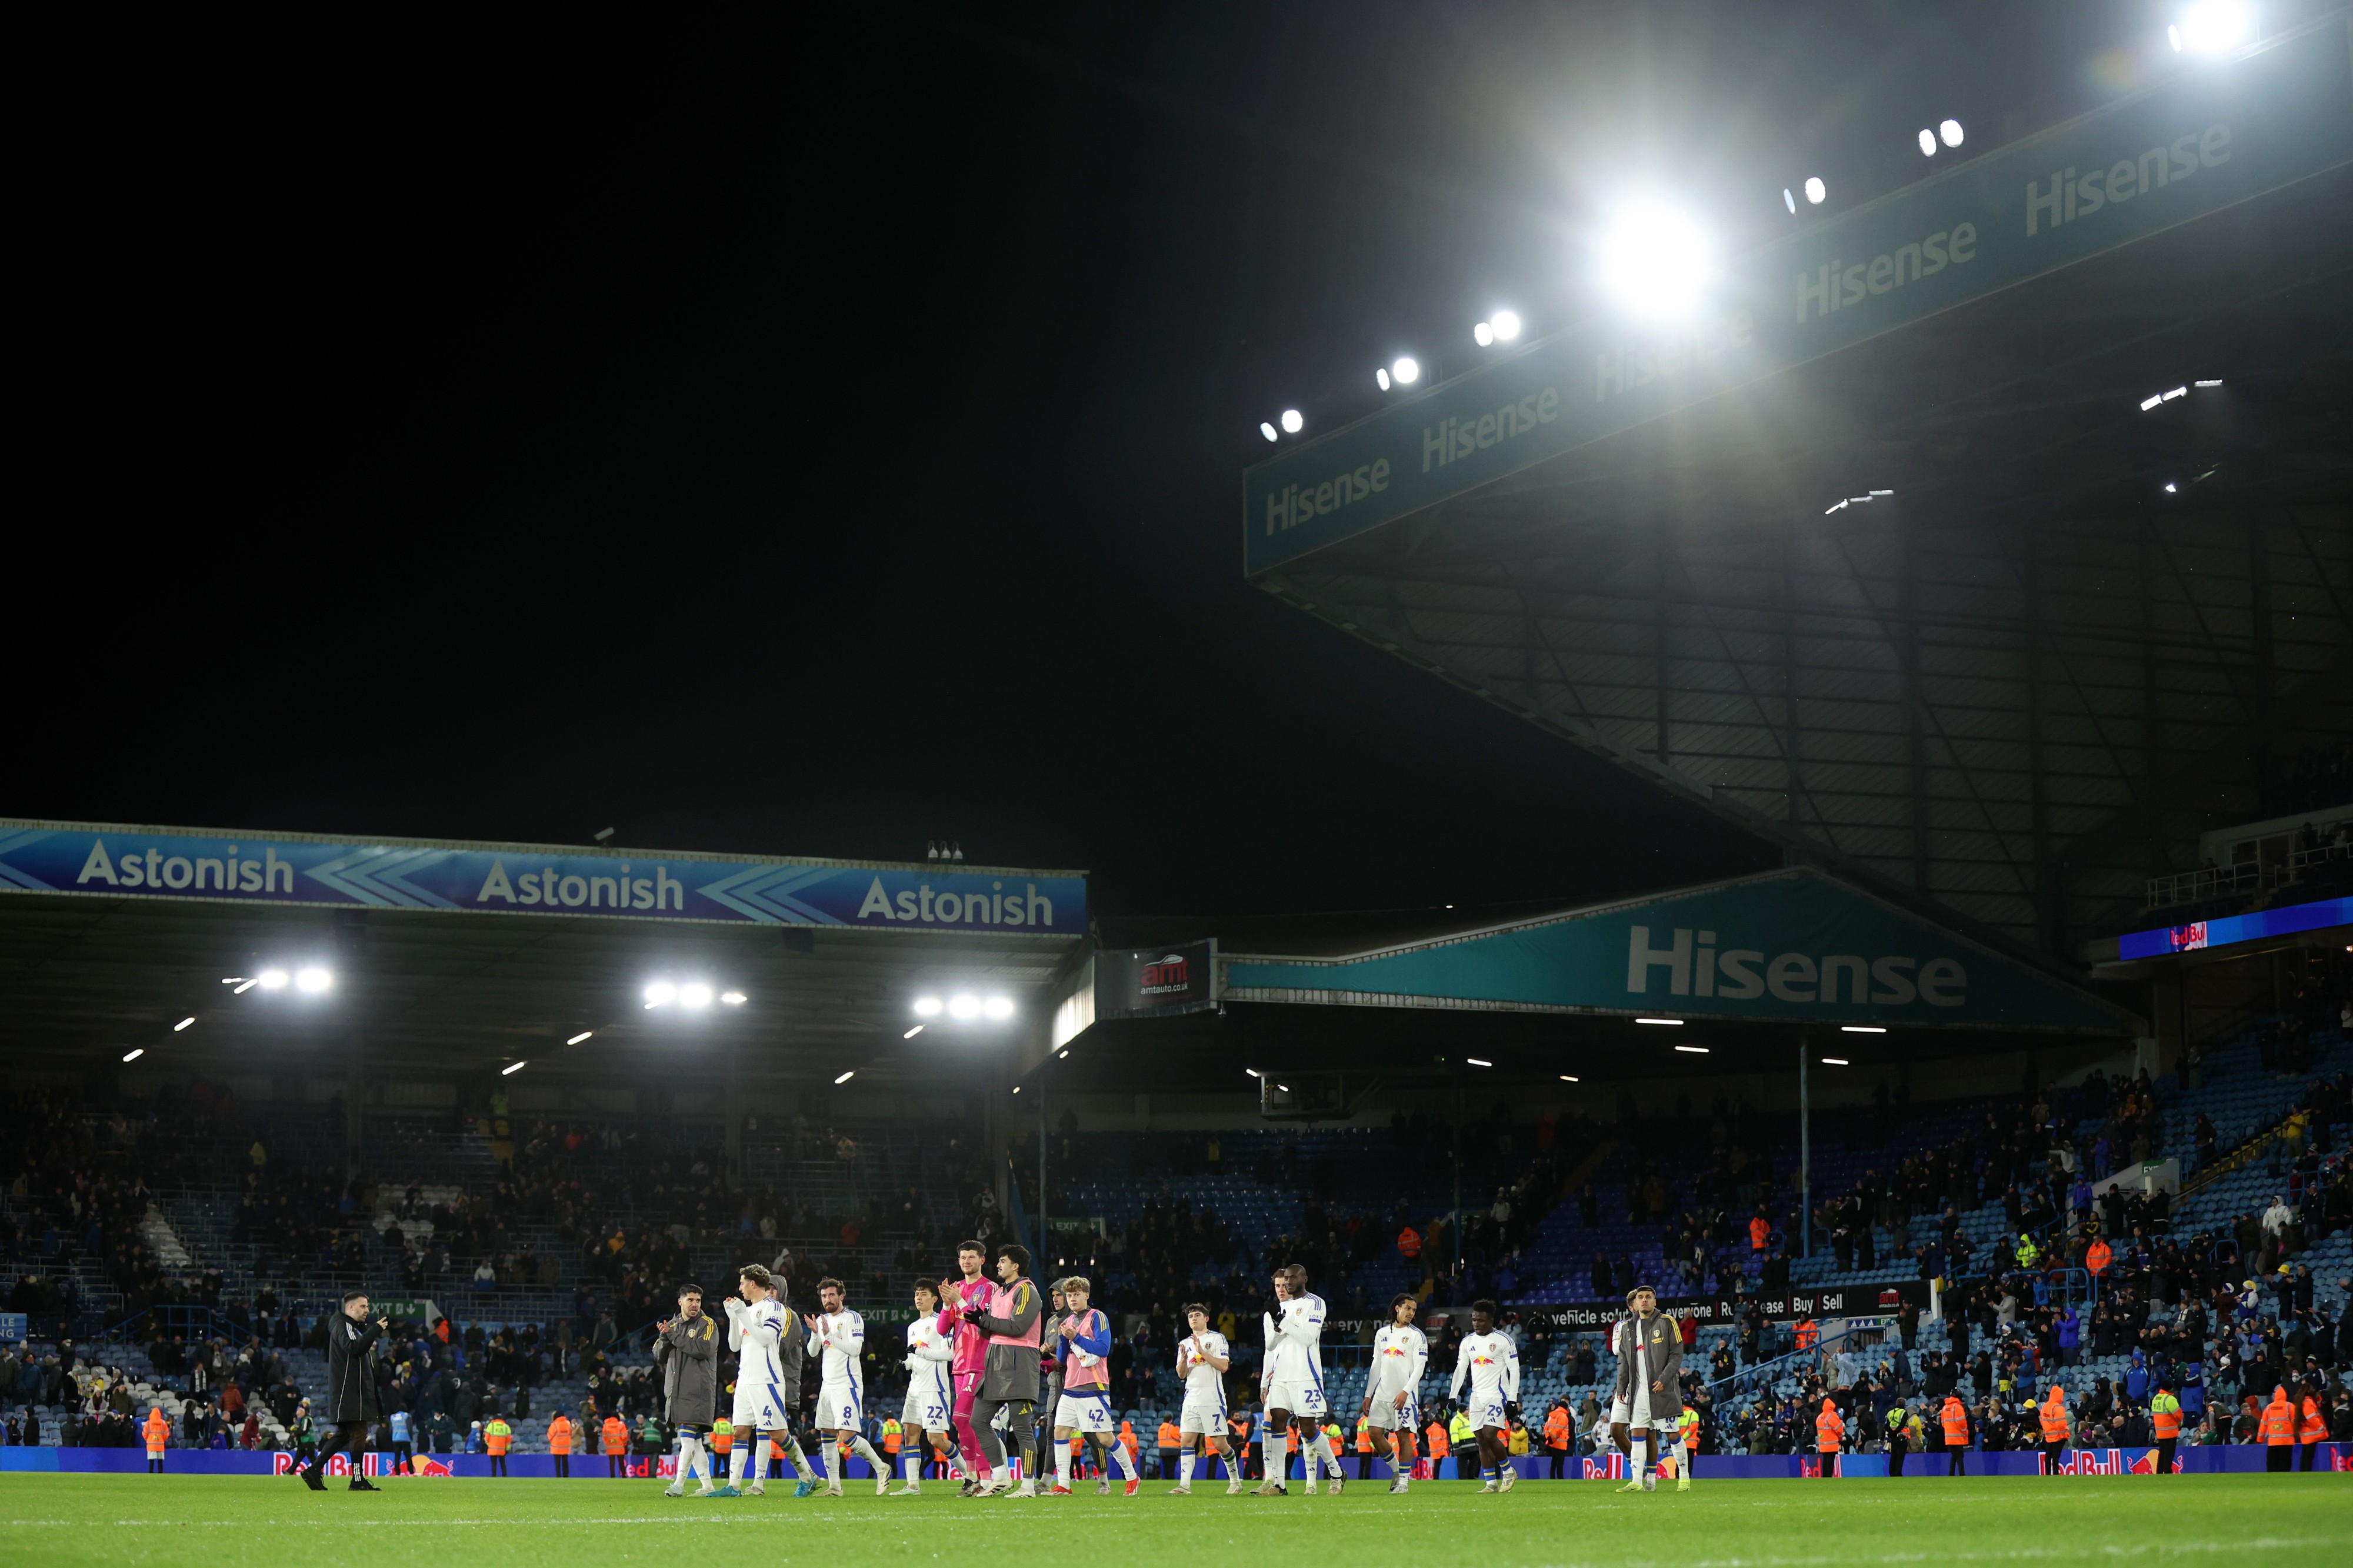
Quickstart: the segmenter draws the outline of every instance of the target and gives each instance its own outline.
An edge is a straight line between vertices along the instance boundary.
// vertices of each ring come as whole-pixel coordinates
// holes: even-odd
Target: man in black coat
[[[332,1321],[328,1338],[329,1365],[328,1418],[336,1428],[329,1451],[344,1451],[349,1457],[350,1490],[376,1490],[363,1474],[362,1452],[369,1425],[383,1418],[371,1363],[374,1348],[388,1325],[384,1318],[368,1321],[369,1299],[364,1290],[345,1295],[341,1312]],[[314,1489],[325,1489],[320,1465],[303,1471],[306,1482]]]

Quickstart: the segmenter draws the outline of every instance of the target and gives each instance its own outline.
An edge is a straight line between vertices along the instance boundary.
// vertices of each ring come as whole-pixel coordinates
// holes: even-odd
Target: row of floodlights
[[[233,996],[258,988],[267,992],[281,991],[290,986],[306,994],[321,994],[331,989],[334,982],[332,972],[320,966],[305,966],[290,971],[271,966],[254,976],[223,976],[221,984],[231,986]],[[196,1024],[197,1016],[192,1014],[173,1024],[173,1033],[184,1033]],[[144,1047],[134,1047],[121,1057],[124,1064],[136,1061],[145,1055]]]
[[[918,1017],[934,1018],[944,1013],[950,1017],[967,1020],[985,1016],[995,1021],[1012,1018],[1015,1010],[1012,999],[1003,995],[993,995],[985,999],[967,994],[956,994],[944,1000],[935,995],[921,995],[912,1004],[912,1010]]]
[[[1523,332],[1524,323],[1515,310],[1499,310],[1474,325],[1472,335],[1478,347],[1485,348],[1514,342]],[[1375,368],[1374,382],[1382,392],[1400,391],[1417,384],[1421,378],[1423,370],[1417,357],[1403,354],[1388,365]],[[1265,441],[1277,442],[1282,434],[1299,435],[1303,428],[1303,416],[1295,408],[1283,410],[1276,421],[1262,421],[1259,428]]]
[[[675,984],[666,981],[657,981],[647,985],[643,993],[645,1009],[652,1010],[674,1004],[684,1008],[698,1009],[709,1006],[714,999],[713,987],[701,981]],[[716,994],[715,1000],[728,1005],[742,1005],[748,998],[741,990],[731,989]],[[570,1043],[588,1037],[584,1034]]]
[[[2179,23],[2168,27],[2168,40],[2174,52],[2215,53],[2235,45],[2245,36],[2248,21],[2245,7],[2232,0],[2206,0],[2190,7]]]
[[[2192,388],[2204,389],[2220,388],[2224,383],[2219,378],[2199,380],[2149,395],[2139,401],[2138,407],[2143,413],[2158,408],[2164,403],[2184,398]]]

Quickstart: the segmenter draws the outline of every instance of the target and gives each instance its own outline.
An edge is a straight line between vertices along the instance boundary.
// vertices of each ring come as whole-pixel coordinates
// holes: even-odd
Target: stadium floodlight
[[[135,1061],[144,1054],[143,1047],[132,1048],[121,1058],[126,1064]]]
[[[919,1023],[903,1033],[902,1039],[911,1039],[923,1032],[925,1026]]]
[[[1602,286],[1629,313],[1650,318],[1672,318],[1697,309],[1714,275],[1713,245],[1704,231],[1688,216],[1665,205],[1646,205],[1628,211],[1606,232],[1599,247],[1598,276]]]
[[[1635,1018],[1639,1025],[1671,1026],[1682,1026],[1685,1021],[1678,1018],[1643,1016]]]
[[[1010,998],[1003,996],[991,996],[985,1002],[983,1010],[987,1017],[998,1020],[1008,1019],[1013,1016],[1014,1006]]]
[[[570,1037],[565,1042],[567,1047],[575,1046],[585,1042],[592,1037],[594,1032],[590,1030],[584,1030]]]
[[[2178,485],[2174,482],[2169,481],[2163,487],[2165,493],[2169,494],[2178,493]]]
[[[1258,1070],[1245,1068],[1245,1074],[1255,1079],[1261,1077],[1261,1075]]]
[[[1852,1065],[1848,1058],[1841,1058],[1824,1057],[1820,1059],[1822,1065],[1831,1065],[1842,1067]]]
[[[682,1006],[691,1008],[708,1007],[713,999],[712,990],[707,984],[691,983],[679,988],[678,1000]]]
[[[2178,28],[2168,28],[2178,52],[2217,53],[2238,43],[2246,31],[2247,18],[2244,6],[2232,0],[2201,0],[2184,14]]]
[[[1572,1083],[1577,1083],[1581,1081],[1579,1078],[1570,1075],[1559,1075],[1561,1081]]]
[[[1508,310],[1495,311],[1490,320],[1496,341],[1506,342],[1514,341],[1521,331],[1523,324],[1516,313]]]
[[[1392,378],[1400,386],[1412,384],[1419,380],[1421,371],[1417,360],[1410,356],[1401,356],[1393,363],[1390,368]]]
[[[244,981],[246,977],[223,977],[221,984],[235,985]]]
[[[1492,322],[1482,321],[1475,324],[1473,331],[1474,342],[1481,347],[1492,346],[1496,340]]]
[[[967,994],[956,995],[949,1001],[948,1009],[950,1016],[961,1019],[969,1019],[980,1016],[981,1005],[978,999]]]
[[[2162,401],[2162,395],[2153,395],[2140,401],[2139,406],[2140,410],[2145,412],[2156,408]]]
[[[232,995],[241,995],[259,984],[259,977],[244,979],[232,992]]]
[[[918,1016],[926,1017],[937,1016],[943,1011],[943,1005],[938,997],[926,995],[917,998],[913,1005],[913,1010]]]
[[[518,1060],[502,1068],[501,1076],[511,1076],[523,1068],[528,1063],[523,1060]]]
[[[2199,388],[2214,388],[2221,386],[2223,383],[2221,378],[2194,380],[2192,386]]]
[[[1708,1047],[1685,1045],[1679,1045],[1673,1047],[1676,1052],[1690,1054],[1709,1054]]]
[[[294,981],[297,989],[307,994],[315,994],[326,992],[333,983],[331,972],[322,967],[309,966],[295,973]]]
[[[1963,143],[1965,133],[1962,125],[1957,119],[1947,118],[1939,123],[1938,135],[1946,147],[1957,149]]]
[[[748,1000],[746,994],[739,990],[730,990],[721,994],[719,999],[724,1005],[741,1005]]]
[[[1259,428],[1265,440],[1271,443],[1275,442],[1279,439],[1278,432],[1271,423],[1261,422]]]
[[[1796,214],[1797,206],[1794,194],[1789,188],[1785,187],[1782,194],[1784,198],[1785,205],[1792,216]]]
[[[2189,389],[2186,384],[2164,392],[2161,395],[2162,400],[2169,401],[2185,396]]]
[[[1471,1066],[1484,1068],[1491,1068],[1494,1065],[1491,1061],[1480,1058],[1466,1058],[1465,1061]]]
[[[1894,493],[1892,489],[1880,489],[1868,490],[1868,498],[1875,498],[1891,497]]]
[[[1293,408],[1284,410],[1280,416],[1281,428],[1286,433],[1293,435],[1299,434],[1303,427],[1303,417],[1299,410]]]
[[[1884,1034],[1888,1031],[1884,1026],[1841,1026],[1841,1032],[1862,1034]]]
[[[1924,127],[1917,133],[1917,142],[1924,156],[1933,157],[1937,150],[1937,141],[1934,132]]]
[[[847,1082],[855,1076],[855,1068],[837,1076],[833,1081],[834,1085],[839,1086]]]
[[[677,988],[670,982],[657,982],[649,984],[644,989],[645,1007],[649,1010],[668,1005],[677,999]]]
[[[1803,189],[1807,201],[1811,205],[1820,205],[1826,200],[1827,189],[1825,183],[1820,176],[1810,176],[1804,183]]]
[[[1376,371],[1376,380],[1377,387],[1384,392],[1390,390],[1393,384],[1387,367],[1378,367]]]
[[[261,988],[267,991],[274,991],[281,989],[289,984],[290,976],[283,969],[270,968],[263,971],[257,978]]]
[[[1070,1054],[1068,1049],[1064,1048],[1058,1052],[1058,1059],[1067,1059]]]
[[[191,1026],[196,1020],[193,1015],[185,1017],[174,1026],[174,1032],[182,1032]]]
[[[1275,1087],[1281,1092],[1289,1093],[1288,1086],[1278,1083]]]

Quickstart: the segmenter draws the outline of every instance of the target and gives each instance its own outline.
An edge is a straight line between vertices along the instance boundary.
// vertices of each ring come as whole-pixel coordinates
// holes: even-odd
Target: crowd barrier
[[[0,1447],[0,1472],[141,1474],[147,1467],[142,1449]],[[293,1464],[290,1453],[193,1450],[166,1451],[165,1474],[266,1477],[287,1475]],[[1694,1479],[1820,1479],[1819,1456],[1701,1455],[1694,1462]],[[2155,1475],[2156,1448],[2063,1449],[2057,1473],[2068,1475]],[[2177,1474],[2263,1472],[2268,1450],[2256,1444],[2182,1448],[2176,1455]],[[1971,1451],[1965,1460],[1968,1477],[2039,1477],[2045,1473],[2040,1450]],[[1563,1479],[1624,1482],[1630,1473],[1623,1455],[1568,1458]],[[425,1477],[491,1477],[487,1455],[424,1455]],[[1885,1455],[1836,1456],[1834,1479],[1892,1479]],[[675,1456],[629,1456],[624,1465],[630,1479],[664,1479],[675,1477]],[[1940,1452],[1909,1456],[1903,1480],[1936,1481],[1947,1479],[1947,1456]],[[544,1454],[509,1456],[508,1471],[512,1479],[554,1479],[554,1461]],[[2353,1444],[2319,1444],[2314,1470],[2353,1474]],[[571,1459],[572,1480],[611,1479],[604,1455],[575,1455]],[[1551,1461],[1547,1456],[1525,1456],[1514,1461],[1525,1480],[1548,1479]],[[374,1478],[394,1478],[395,1467],[389,1452],[363,1455],[363,1473]],[[844,1475],[847,1480],[871,1480],[864,1462],[853,1458]],[[344,1455],[329,1458],[328,1476],[339,1479],[349,1473]],[[1374,1479],[1386,1482],[1391,1472],[1386,1462],[1372,1463]],[[1223,1477],[1221,1465],[1202,1475],[1203,1483]],[[1445,1479],[1453,1479],[1451,1459],[1441,1462]],[[1348,1478],[1356,1479],[1356,1456],[1347,1462]],[[1304,1476],[1295,1460],[1292,1479]]]

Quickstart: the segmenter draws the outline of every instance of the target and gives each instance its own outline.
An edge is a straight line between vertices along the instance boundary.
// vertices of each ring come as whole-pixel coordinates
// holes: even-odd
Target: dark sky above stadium
[[[1507,304],[1544,333],[1585,307],[1584,245],[1617,193],[1672,190],[1741,242],[1780,221],[1779,188],[1817,172],[1859,199],[1917,177],[1916,126],[1957,114],[1986,144],[2058,120],[2134,85],[2129,49],[2165,24],[2161,5],[1403,5],[853,8],[771,32],[693,29],[667,13],[624,23],[378,20],[373,32],[289,37],[279,20],[59,47],[55,78],[73,102],[35,150],[26,431],[18,450],[46,502],[18,504],[6,626],[16,700],[2,811],[79,818],[579,843],[611,824],[624,845],[903,858],[952,837],[976,860],[1092,868],[1107,913],[1209,913],[1584,896],[1749,869],[1770,857],[1736,833],[1258,594],[1239,573],[1240,470],[1265,451],[1255,425],[1288,403],[1315,409],[1398,351],[1467,364],[1471,323]]]

